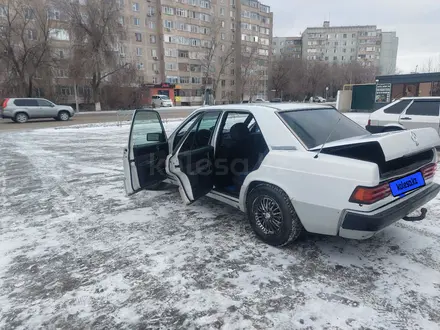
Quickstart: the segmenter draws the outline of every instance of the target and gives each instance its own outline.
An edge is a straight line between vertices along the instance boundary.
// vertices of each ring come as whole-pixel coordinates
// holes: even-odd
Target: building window
[[[28,39],[31,40],[37,40],[37,31],[33,29],[28,29],[30,30],[27,30]]]
[[[156,36],[154,35],[150,35],[150,42],[151,44],[155,44],[156,42]]]
[[[335,61],[337,61],[337,56],[334,56],[333,59]]]
[[[165,69],[171,71],[177,71],[178,66],[177,63],[168,62],[166,63],[165,64]]]
[[[152,79],[152,83],[155,84],[159,83],[158,82],[158,78],[157,77],[153,77]]]
[[[140,70],[144,70],[144,64],[140,62],[138,63],[137,64],[137,69]]]
[[[68,41],[69,39],[69,35],[67,30],[54,28],[50,28],[49,31],[49,35],[51,39],[58,40]]]
[[[190,77],[180,77],[180,79],[179,79],[181,84],[186,84],[190,83]]]
[[[140,7],[139,3],[134,2],[132,5],[132,10],[136,12],[140,11]]]
[[[153,21],[148,21],[146,24],[149,29],[155,29],[156,27],[156,23]]]
[[[142,34],[137,32],[135,34],[135,38],[137,42],[142,42]]]
[[[153,58],[157,57],[157,50],[156,49],[152,49],[151,51],[151,55]]]
[[[135,17],[133,19],[133,25],[138,26],[140,25],[140,19]]]
[[[191,77],[191,83],[196,84],[200,84],[201,82],[201,78],[199,77]]]
[[[222,7],[220,9],[220,15],[223,16],[225,15],[225,9],[226,8]]]
[[[142,48],[137,47],[136,50],[136,55],[138,56],[142,56]]]
[[[48,15],[50,20],[60,20],[60,11],[56,9],[49,9]]]

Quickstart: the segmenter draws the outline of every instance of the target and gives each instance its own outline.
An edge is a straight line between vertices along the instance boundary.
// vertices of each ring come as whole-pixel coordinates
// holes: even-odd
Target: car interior
[[[258,168],[269,150],[262,133],[259,129],[258,125],[252,115],[247,113],[240,113],[228,112],[224,118],[220,126],[219,136],[217,143],[215,157],[215,170],[214,185],[216,190],[238,197],[242,185],[247,175]]]

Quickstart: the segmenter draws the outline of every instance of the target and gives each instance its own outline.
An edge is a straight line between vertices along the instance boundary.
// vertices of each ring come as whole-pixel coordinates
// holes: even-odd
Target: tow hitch
[[[422,213],[418,216],[410,217],[407,216],[403,217],[403,220],[411,222],[417,221],[421,221],[421,220],[425,219],[426,213],[427,215],[427,209],[425,208],[423,208],[419,211]]]

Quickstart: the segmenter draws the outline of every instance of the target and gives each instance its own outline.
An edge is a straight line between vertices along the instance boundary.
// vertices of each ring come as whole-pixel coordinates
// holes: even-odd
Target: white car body
[[[171,100],[168,96],[164,95],[153,95],[152,98],[152,107],[156,108],[157,107],[172,107],[173,105],[173,104]]]
[[[431,127],[439,133],[440,123],[440,97],[404,97],[393,102],[371,113],[366,129],[372,133],[378,133],[408,129]]]
[[[440,189],[433,181],[437,160],[435,146],[440,145],[440,139],[435,130],[429,128],[403,132],[372,135],[330,106],[309,104],[277,104],[247,105],[240,104],[206,107],[196,110],[173,132],[167,140],[163,139],[164,132],[145,137],[143,132],[139,133],[140,138],[159,142],[146,144],[146,151],[141,155],[131,136],[124,152],[125,189],[129,196],[143,189],[148,189],[144,173],[140,173],[140,165],[147,165],[161,157],[165,160],[166,175],[155,179],[164,180],[178,185],[183,202],[189,204],[205,195],[230,205],[249,214],[247,207],[250,193],[262,184],[267,184],[282,190],[288,197],[304,229],[309,232],[358,239],[365,239],[414,211],[436,196]],[[252,116],[259,128],[255,134],[262,134],[268,150],[257,169],[247,172],[237,195],[233,195],[217,190],[210,176],[201,177],[201,181],[191,181],[182,164],[188,152],[180,150],[191,134],[190,129],[179,139],[179,143],[174,147],[174,140],[183,128],[201,114],[214,113],[221,112],[211,132],[209,144],[202,148],[213,151],[206,157],[216,157],[219,146],[219,139],[226,139],[225,134],[232,134],[232,128],[226,133],[220,131],[230,114],[237,112]],[[356,137],[332,141],[310,148],[304,143],[281,116],[291,114],[295,111],[321,111],[340,117],[365,134]],[[359,187],[381,187],[392,181],[422,169],[426,183],[421,187],[394,198],[391,193],[371,204],[362,204],[350,201],[355,190]],[[377,156],[340,156],[333,154],[341,150],[355,149],[359,145],[374,149],[367,149],[383,155],[382,165],[373,161]],[[147,113],[153,120],[145,122],[145,128],[161,125],[159,114],[149,110],[137,110],[133,116],[131,135],[136,128],[136,115],[147,117]],[[414,161],[409,160],[402,169],[398,169],[381,176],[379,167],[392,164],[405,157],[414,157]],[[334,132],[340,120],[336,123],[323,123]],[[357,159],[363,157],[372,158],[371,162]],[[146,157],[148,153],[155,155],[148,161]],[[202,193],[199,187],[206,184]],[[198,149],[191,151],[197,156]],[[375,224],[378,218],[381,224]]]

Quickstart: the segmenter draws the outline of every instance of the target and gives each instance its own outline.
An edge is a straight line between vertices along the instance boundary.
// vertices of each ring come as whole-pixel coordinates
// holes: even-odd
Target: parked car
[[[168,96],[164,95],[153,95],[152,98],[152,106],[153,108],[160,107],[172,107],[173,105],[173,104],[171,100]]]
[[[276,246],[283,246],[297,239],[303,231],[355,239],[366,239],[400,219],[411,221],[423,219],[426,213],[424,208],[420,216],[412,217],[407,216],[434,198],[440,190],[440,186],[433,182],[438,160],[435,146],[440,144],[440,138],[434,129],[428,128],[376,135],[370,133],[331,106],[312,104],[227,105],[204,107],[191,113],[171,135],[167,138],[159,113],[153,110],[136,110],[133,115],[128,143],[123,152],[126,193],[131,195],[143,189],[154,190],[163,181],[177,185],[183,202],[190,204],[205,195],[245,212],[256,235],[266,243]]]
[[[320,96],[316,96],[313,98],[313,102],[321,103],[325,103],[327,100],[324,98]]]
[[[7,98],[3,100],[0,110],[0,117],[12,119],[14,122],[21,123],[26,123],[29,119],[42,118],[53,118],[62,121],[67,121],[76,114],[72,107],[63,105],[57,105],[46,99],[40,98]]]
[[[254,101],[254,103],[267,103],[268,101],[262,98],[256,98]]]
[[[384,132],[427,127],[433,127],[438,133],[440,125],[440,97],[404,97],[393,102],[371,113],[366,128],[370,133],[379,133]]]

